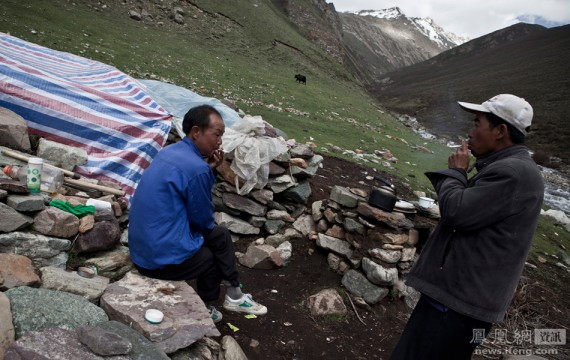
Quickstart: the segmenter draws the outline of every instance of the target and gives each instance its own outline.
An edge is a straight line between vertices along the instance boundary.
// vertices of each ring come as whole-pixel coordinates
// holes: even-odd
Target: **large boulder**
[[[382,300],[386,296],[388,295],[389,291],[387,288],[378,287],[367,280],[365,276],[361,273],[355,270],[350,269],[346,272],[343,277],[341,281],[343,286],[344,286],[352,293],[363,298],[368,304],[374,304]]]
[[[39,142],[37,152],[37,156],[47,160],[50,160],[54,165],[66,170],[72,171],[77,164],[79,166],[87,164],[87,152],[83,149],[59,143],[42,138]]]
[[[13,320],[17,339],[21,337],[25,334],[32,331],[39,331],[53,327],[57,327],[69,330],[72,330],[83,325],[90,325],[109,320],[103,309],[102,309],[91,303],[86,299],[80,296],[64,292],[45,289],[37,289],[23,286],[11,289],[5,292],[9,299],[11,304]]]
[[[75,271],[69,272],[64,269],[53,267],[44,267],[40,269],[42,276],[42,288],[63,291],[81,296],[94,303],[98,301],[100,297],[109,283],[109,278],[98,276],[91,278],[82,277]]]
[[[124,278],[108,286],[100,300],[101,306],[112,320],[127,324],[150,340],[160,349],[168,354],[190,345],[203,336],[219,336],[220,334],[211,319],[210,315],[203,302],[192,288],[185,281],[166,281],[144,277],[134,271],[126,274]],[[147,309],[156,309],[164,313],[164,320],[159,324],[152,324],[144,320],[144,315]]]
[[[0,234],[0,252],[5,253],[17,253],[26,256],[32,260],[33,265],[37,268],[48,266],[65,267],[68,257],[66,251],[70,250],[71,246],[71,240],[56,238],[42,235],[23,232],[11,232],[13,233]]]

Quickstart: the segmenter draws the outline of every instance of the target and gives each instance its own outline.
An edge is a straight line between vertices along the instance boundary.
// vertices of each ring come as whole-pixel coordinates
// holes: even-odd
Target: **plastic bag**
[[[269,163],[278,156],[288,151],[288,147],[282,139],[264,136],[265,132],[265,126],[261,116],[252,116],[246,115],[244,118],[236,122],[231,128],[227,128],[223,137],[223,150],[227,153],[232,153],[234,158],[230,167],[239,178],[245,180],[245,185],[240,189],[237,177],[235,185],[239,195],[243,195],[248,193],[254,188],[262,188],[267,184],[269,175]]]

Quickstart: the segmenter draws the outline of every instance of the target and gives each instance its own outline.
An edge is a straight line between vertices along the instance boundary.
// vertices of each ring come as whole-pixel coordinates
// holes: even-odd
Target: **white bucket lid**
[[[28,164],[40,165],[43,164],[43,160],[42,158],[34,157],[30,157],[28,161]]]

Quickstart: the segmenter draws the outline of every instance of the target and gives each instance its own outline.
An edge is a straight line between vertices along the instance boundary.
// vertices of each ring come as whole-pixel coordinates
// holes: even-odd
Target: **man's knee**
[[[213,229],[206,234],[204,234],[204,240],[206,244],[213,245],[225,245],[232,243],[230,231],[224,226],[215,225]]]

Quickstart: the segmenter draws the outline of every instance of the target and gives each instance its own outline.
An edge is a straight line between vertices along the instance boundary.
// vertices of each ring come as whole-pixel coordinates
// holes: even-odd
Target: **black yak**
[[[298,75],[295,75],[295,78],[297,82],[302,83],[306,85],[306,76],[300,74],[296,74]]]

